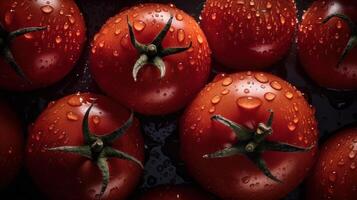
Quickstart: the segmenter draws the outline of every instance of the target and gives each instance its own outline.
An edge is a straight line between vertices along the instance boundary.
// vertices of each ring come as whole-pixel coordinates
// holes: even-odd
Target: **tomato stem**
[[[101,136],[96,135],[91,133],[89,127],[89,114],[94,105],[92,104],[87,110],[84,116],[82,123],[82,132],[84,140],[85,145],[81,146],[66,146],[56,147],[48,149],[50,151],[64,152],[76,154],[87,158],[95,162],[102,174],[102,184],[101,189],[99,194],[99,199],[103,196],[109,183],[110,178],[110,174],[107,161],[108,158],[115,158],[122,159],[134,162],[143,169],[143,164],[139,160],[132,156],[124,152],[118,150],[111,147],[112,144],[124,134],[131,126],[135,117],[132,111],[129,118],[121,127],[109,134]]]
[[[0,54],[3,58],[10,66],[16,73],[16,74],[24,80],[29,83],[31,83],[31,81],[27,78],[22,69],[17,63],[14,57],[10,47],[11,46],[11,42],[17,37],[24,35],[28,33],[40,31],[47,29],[47,27],[28,27],[19,29],[12,32],[8,32],[0,22]]]
[[[211,119],[220,123],[230,128],[237,137],[237,142],[230,147],[217,151],[213,153],[204,155],[203,158],[217,158],[228,157],[233,156],[239,154],[244,155],[248,158],[268,177],[277,182],[281,182],[279,179],[272,175],[265,162],[262,158],[262,153],[266,151],[289,152],[305,152],[311,150],[313,146],[307,148],[294,146],[289,144],[285,144],[280,142],[274,142],[266,140],[266,137],[273,134],[272,123],[273,125],[274,112],[271,110],[269,110],[269,115],[268,119],[266,123],[259,123],[257,128],[255,131],[244,127],[234,122],[219,115],[214,115]]]
[[[164,78],[166,71],[166,67],[164,62],[162,58],[170,55],[177,54],[183,52],[187,50],[192,47],[192,41],[188,46],[184,47],[163,48],[162,43],[168,32],[170,28],[172,23],[173,17],[171,14],[168,21],[160,32],[151,43],[147,44],[143,44],[137,41],[134,33],[133,28],[129,20],[129,16],[127,16],[128,30],[129,30],[130,40],[132,44],[136,49],[140,55],[140,56],[135,63],[133,67],[132,75],[135,82],[137,81],[137,74],[145,65],[150,64],[154,65],[160,72],[160,78]]]
[[[354,21],[346,15],[342,14],[332,14],[328,16],[323,20],[323,22],[324,24],[328,22],[331,19],[335,17],[340,19],[347,23],[347,24],[351,31],[351,34],[349,39],[338,61],[337,66],[338,68],[347,56],[351,51],[357,44],[357,26],[355,22],[354,24]]]

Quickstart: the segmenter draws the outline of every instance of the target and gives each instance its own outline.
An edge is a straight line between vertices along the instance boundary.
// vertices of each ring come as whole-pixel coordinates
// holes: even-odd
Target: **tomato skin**
[[[321,23],[328,15],[336,13],[344,14],[348,16],[356,23],[357,21],[357,13],[356,15],[357,4],[355,1],[339,0],[332,0],[324,1],[320,0],[314,2],[304,15],[298,33],[298,47],[300,60],[307,74],[319,85],[330,89],[343,90],[353,90],[357,89],[357,49],[355,48],[350,52],[342,63],[338,66],[338,61],[347,43],[350,36],[350,30],[346,23],[337,18],[333,18],[325,24]]]
[[[3,188],[9,185],[13,180],[17,174],[22,164],[24,139],[23,138],[20,122],[13,111],[9,107],[8,105],[3,102],[0,102],[0,163],[0,188]]]
[[[108,20],[101,30],[95,37],[92,43],[92,49],[90,57],[90,61],[91,71],[95,80],[104,92],[115,99],[123,105],[131,108],[135,111],[147,115],[159,115],[166,114],[177,111],[185,106],[205,84],[211,68],[210,50],[204,34],[195,20],[190,16],[172,5],[156,4],[141,4],[122,12]],[[166,66],[166,75],[160,79],[159,70],[152,65],[148,65],[139,71],[137,83],[134,80],[132,74],[133,67],[139,56],[136,49],[132,46],[128,32],[127,15],[132,24],[135,36],[138,41],[144,44],[150,43],[162,29],[169,19],[171,13],[174,18],[170,30],[163,41],[163,48],[174,47],[187,47],[192,40],[192,48],[184,52],[169,56],[163,58]]]
[[[236,138],[229,128],[217,122],[211,120],[212,115],[220,115],[252,130],[261,122],[266,122],[269,116],[268,109],[275,111],[272,127],[274,133],[266,138],[268,140],[282,142],[303,147],[310,147],[317,144],[317,126],[313,111],[300,92],[288,83],[271,74],[258,72],[243,72],[230,75],[218,75],[213,82],[206,86],[187,109],[182,118],[180,128],[181,154],[190,174],[206,189],[223,199],[237,200],[246,199],[252,200],[259,199],[278,199],[283,197],[295,188],[304,178],[315,159],[316,147],[307,152],[299,153],[265,152],[262,156],[273,175],[277,176],[283,183],[277,183],[265,176],[252,162],[242,155],[236,155],[231,157],[208,159],[202,156],[222,149],[236,142]]]
[[[201,25],[207,37],[215,59],[227,67],[238,70],[251,69],[262,69],[270,66],[280,60],[287,52],[291,46],[294,35],[296,24],[296,6],[294,0],[272,0],[274,1],[258,0],[253,1],[245,0],[238,1],[222,0],[207,0],[201,15],[202,18]]]
[[[26,151],[27,159],[27,167],[31,176],[38,187],[49,199],[81,200],[94,199],[99,192],[102,181],[102,175],[96,164],[88,159],[74,154],[45,151],[49,148],[61,146],[75,146],[84,145],[81,126],[84,113],[89,108],[90,104],[96,102],[89,116],[89,125],[91,132],[97,135],[103,135],[111,132],[121,126],[129,117],[130,113],[125,109],[106,97],[88,93],[82,93],[68,96],[50,104],[48,108],[41,114],[31,129]],[[107,189],[102,199],[109,200],[113,199],[118,200],[125,199],[135,187],[140,178],[141,170],[138,166],[129,161],[118,159],[109,158],[108,161],[110,172],[110,181]],[[143,163],[144,157],[144,146],[143,139],[140,133],[139,123],[137,119],[124,135],[114,142],[112,147],[127,153],[135,157]]]
[[[170,200],[174,199],[181,200],[207,200],[211,199],[212,200],[213,198],[196,190],[193,188],[185,186],[177,186],[168,185],[164,186],[160,186],[153,189],[152,189],[139,198],[139,200],[159,200],[157,199],[164,200]]]
[[[357,198],[357,176],[356,172],[357,162],[357,128],[353,127],[338,132],[323,144],[320,151],[319,157],[312,173],[307,182],[307,191],[306,196],[308,200],[321,200],[325,199],[338,200],[353,200]]]
[[[16,38],[11,42],[11,49],[15,59],[31,83],[27,82],[19,76],[15,72],[5,61],[1,56],[0,59],[0,88],[8,90],[23,91],[27,91],[45,87],[58,81],[71,71],[79,57],[83,47],[86,37],[84,20],[82,15],[76,4],[73,0],[7,0],[0,2],[0,21],[4,26],[7,31],[13,31],[22,28],[40,26],[47,26],[47,30],[30,33]]]

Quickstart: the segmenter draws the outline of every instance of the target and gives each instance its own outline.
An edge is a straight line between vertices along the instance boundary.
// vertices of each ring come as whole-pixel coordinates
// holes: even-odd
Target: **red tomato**
[[[25,91],[45,87],[58,81],[64,77],[73,67],[79,57],[85,41],[85,26],[83,18],[76,4],[73,0],[2,0],[0,3],[0,23],[4,30],[0,30],[0,51],[4,53],[5,49],[8,54],[0,53],[0,88],[8,90]],[[30,27],[42,27],[42,29],[28,30],[14,35],[15,31]]]
[[[334,14],[342,14],[348,16],[355,24],[357,21],[357,1],[339,0],[320,0],[314,2],[304,15],[303,20],[299,28],[298,37],[298,45],[300,58],[301,62],[309,76],[321,86],[332,89],[345,90],[357,89],[357,48],[352,48],[343,59],[342,55],[349,40],[353,36],[357,37],[356,32],[357,30],[351,30],[346,21],[337,17],[334,17],[327,21],[324,20]],[[354,38],[354,42],[357,43],[357,38]]]
[[[313,110],[308,104],[300,91],[278,77],[267,73],[255,72],[247,72],[228,75],[218,75],[213,82],[206,86],[187,109],[182,118],[180,136],[182,157],[191,175],[205,188],[223,199],[242,200],[247,199],[251,200],[260,199],[268,200],[282,198],[295,188],[303,179],[312,165],[315,157],[317,138],[318,132]],[[306,152],[294,152],[296,151],[308,151]]]
[[[27,166],[31,176],[38,187],[48,198],[61,200],[65,199],[78,200],[97,199],[98,195],[107,200],[118,200],[125,199],[134,189],[140,178],[141,171],[137,164],[131,161],[143,162],[144,156],[144,146],[138,121],[129,117],[130,113],[125,109],[106,97],[87,93],[71,95],[50,104],[46,110],[40,115],[31,129],[27,146]],[[120,132],[120,138],[105,138],[114,131]],[[82,127],[82,123],[89,122],[90,137],[85,136],[87,126]],[[113,151],[121,151],[120,155]],[[107,187],[105,181],[109,181]],[[89,113],[89,117],[85,115]]]
[[[228,67],[235,69],[248,69],[255,68],[255,69],[268,67],[281,59],[286,54],[290,47],[293,39],[296,25],[296,8],[294,0],[273,0],[269,1],[263,0],[207,0],[201,16],[202,18],[201,25],[206,35],[214,56],[217,61]]]
[[[213,198],[194,189],[189,187],[183,186],[160,186],[156,188],[151,190],[143,195],[143,196],[138,199],[141,200],[174,200],[172,199],[181,200],[206,200],[213,199]]]
[[[21,166],[22,159],[23,155],[23,138],[22,133],[21,126],[19,121],[15,115],[11,109],[10,111],[9,106],[0,101],[0,163],[0,188],[7,186],[15,177]]]
[[[90,60],[91,70],[96,81],[103,91],[124,105],[131,108],[140,113],[148,115],[159,115],[177,111],[185,106],[205,84],[211,68],[210,50],[205,37],[199,26],[193,18],[173,5],[151,4],[141,4],[122,12],[108,20],[93,40]],[[128,22],[132,27],[133,35],[129,34]],[[136,45],[131,39],[136,40]],[[162,33],[157,39],[158,33]],[[170,14],[173,18],[171,22]]]
[[[312,200],[321,200],[325,199],[334,200],[353,200],[357,199],[357,155],[357,127],[346,129],[337,133],[324,144],[321,148],[320,154],[311,176],[309,177],[307,185],[307,199]]]

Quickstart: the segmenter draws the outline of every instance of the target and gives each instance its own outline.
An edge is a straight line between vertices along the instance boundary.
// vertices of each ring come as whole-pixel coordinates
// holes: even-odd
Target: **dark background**
[[[164,184],[179,184],[183,183],[196,185],[185,171],[183,164],[178,155],[179,146],[177,124],[180,115],[182,111],[168,116],[152,117],[138,116],[141,121],[143,133],[145,137],[146,158],[145,173],[140,184],[134,194],[137,194],[157,185]],[[329,91],[319,87],[309,79],[302,70],[296,54],[296,45],[294,44],[289,54],[282,60],[267,70],[277,75],[290,82],[306,94],[309,101],[316,109],[316,116],[319,122],[320,133],[322,142],[337,130],[341,128],[355,124],[357,121],[357,92],[343,92]],[[88,91],[100,93],[97,87],[91,78],[88,69],[88,63],[87,59],[89,52],[89,47],[87,47],[78,63],[73,71],[62,81],[51,87],[46,89],[28,93],[12,93],[0,92],[0,97],[8,100],[17,111],[23,122],[24,130],[32,122],[33,122],[49,101],[54,100],[71,93]],[[169,1],[165,0],[148,1],[126,0],[77,0],[78,5],[84,15],[88,31],[87,34],[87,46],[88,46],[94,35],[109,17],[113,16],[124,8],[135,4],[139,2],[157,2],[174,3],[175,5],[198,19],[204,0],[173,0]],[[39,200],[43,199],[38,191],[34,186],[24,169],[15,182],[6,190],[0,192],[0,200],[17,199],[34,199]],[[312,0],[297,0],[299,21],[303,12],[311,4]],[[289,195],[286,199],[293,200],[303,199],[303,184]]]

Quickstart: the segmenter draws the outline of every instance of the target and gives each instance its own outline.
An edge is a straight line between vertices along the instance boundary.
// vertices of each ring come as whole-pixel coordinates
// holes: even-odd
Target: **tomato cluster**
[[[340,199],[353,200],[357,198],[357,127],[344,128],[319,147],[319,128],[314,109],[303,92],[283,78],[263,70],[272,67],[285,57],[294,42],[296,28],[298,57],[305,72],[318,86],[343,94],[357,89],[357,49],[357,3],[345,0],[316,0],[304,14],[300,23],[297,18],[297,9],[295,0],[206,0],[201,12],[200,23],[189,14],[172,4],[147,3],[134,5],[124,9],[106,21],[84,49],[87,33],[84,18],[75,0],[1,0],[0,6],[0,97],[10,95],[19,101],[25,94],[47,98],[39,89],[47,88],[63,79],[74,67],[82,54],[86,55],[89,73],[99,87],[66,95],[63,91],[49,102],[31,122],[23,116],[18,117],[8,104],[0,100],[0,189],[7,188],[15,180],[20,168],[24,167],[32,182],[46,199],[63,200],[120,200],[129,199],[150,200],[157,199],[206,200],[210,199],[239,200],[277,200],[285,197],[306,179],[306,199]],[[134,194],[147,168],[145,162],[147,143],[141,119],[147,117],[166,116],[173,113],[180,116],[178,127],[179,154],[188,176],[192,177],[199,186],[185,185],[169,185],[157,187],[141,195]],[[221,66],[223,73],[217,73],[212,63]],[[25,136],[22,125],[28,125]]]

